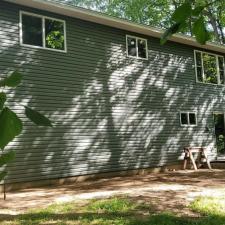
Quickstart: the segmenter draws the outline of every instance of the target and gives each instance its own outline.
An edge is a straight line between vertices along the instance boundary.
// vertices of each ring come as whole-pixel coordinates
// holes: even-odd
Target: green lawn
[[[132,200],[127,197],[115,197],[110,199],[86,201],[82,202],[76,202],[52,205],[44,209],[34,210],[22,215],[14,216],[0,215],[0,224],[8,225],[6,224],[15,225],[19,224],[28,225],[44,224],[70,225],[108,225],[112,224],[117,225],[225,225],[225,198],[198,198],[190,205],[190,209],[201,214],[200,218],[189,218],[179,217],[169,212],[159,213],[154,212],[154,208],[150,205],[145,203]]]

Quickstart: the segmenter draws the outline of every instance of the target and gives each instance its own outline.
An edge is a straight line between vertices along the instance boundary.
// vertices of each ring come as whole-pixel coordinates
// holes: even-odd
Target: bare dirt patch
[[[141,201],[147,204],[151,204],[156,211],[164,212],[169,211],[174,212],[179,215],[196,217],[197,215],[190,211],[187,206],[195,198],[199,196],[222,196],[225,192],[225,170],[199,170],[198,172],[188,171],[171,172],[156,174],[140,175],[125,177],[120,177],[104,179],[100,179],[95,181],[50,187],[26,189],[20,191],[7,193],[7,201],[0,200],[0,215],[12,214],[17,214],[25,212],[29,209],[34,208],[45,207],[53,203],[57,203],[78,200],[84,200],[96,198],[106,198],[118,195],[125,195],[134,200],[135,201]]]

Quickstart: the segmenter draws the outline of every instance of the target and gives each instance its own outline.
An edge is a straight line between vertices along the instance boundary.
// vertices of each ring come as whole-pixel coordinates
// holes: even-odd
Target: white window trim
[[[144,60],[148,60],[148,40],[146,39],[135,36],[130,35],[126,35],[126,53],[127,57],[132,58]],[[128,40],[129,36],[131,38],[135,38],[136,44],[136,56],[130,56],[128,53]],[[138,54],[138,40],[144,40],[146,44],[146,58],[139,57]]]
[[[66,27],[66,21],[64,20],[53,18],[54,17],[49,17],[37,14],[24,11],[20,10],[19,15],[20,19],[19,24],[19,33],[20,45],[26,47],[34,48],[39,49],[43,49],[52,51],[59,52],[67,53],[67,44]],[[38,46],[26,44],[23,43],[23,39],[22,22],[22,15],[28,15],[38,17],[42,19],[42,32],[43,46]],[[47,19],[61,22],[63,23],[64,31],[64,50],[49,48],[46,47],[45,38],[45,19]]]
[[[224,56],[222,55],[209,52],[206,51],[194,50],[194,55],[195,69],[196,79],[196,83],[206,84],[211,85],[217,85],[224,86],[225,84],[220,83],[220,72],[218,58],[221,57],[223,58],[224,75],[224,81],[225,79],[225,63]],[[204,81],[205,72],[204,74],[204,71],[203,58],[202,56],[204,52],[205,53],[211,55],[212,55],[216,56],[217,76],[218,83],[217,84],[202,82],[198,80],[197,73],[197,65],[196,52],[200,53],[201,54],[201,58],[202,74],[203,72],[202,77]]]
[[[188,127],[186,126],[190,127],[194,127],[197,126],[198,122],[197,117],[197,112],[195,111],[180,111],[179,115],[180,119],[180,125],[183,127]],[[182,124],[181,118],[181,114],[187,114],[188,115],[187,120],[188,118],[188,124]],[[189,114],[195,114],[196,124],[190,124],[189,118]]]

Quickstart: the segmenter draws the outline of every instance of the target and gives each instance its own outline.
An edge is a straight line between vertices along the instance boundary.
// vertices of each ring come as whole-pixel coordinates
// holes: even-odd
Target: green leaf
[[[193,34],[195,35],[196,39],[200,44],[204,45],[210,38],[209,32],[207,31],[204,20],[203,16],[202,16],[196,20],[193,25]]]
[[[192,15],[196,17],[200,15],[200,14],[204,9],[206,7],[202,6],[197,6],[196,8],[192,10]]]
[[[0,115],[0,148],[3,149],[4,149],[4,147],[18,135],[22,132],[22,122],[13,111],[12,112],[9,108],[5,107],[2,111]]]
[[[0,94],[0,110],[2,110],[4,106],[4,102],[5,103],[7,98],[5,93],[3,92],[1,93]]]
[[[52,124],[50,120],[46,117],[40,113],[28,107],[25,107],[25,113],[27,117],[28,118],[35,124],[39,126],[51,126],[52,128]]]
[[[17,86],[21,83],[22,79],[22,74],[17,71],[14,71],[10,76],[5,78],[4,80],[0,81],[0,86],[16,87]]]
[[[167,29],[161,37],[160,42],[161,45],[164,45],[167,41],[174,33],[178,32],[181,26],[181,23],[177,23],[173,25],[168,29]]]
[[[7,174],[7,172],[5,171],[1,172],[0,173],[0,181],[4,179]]]
[[[172,15],[171,19],[177,23],[180,23],[184,21],[189,17],[191,16],[192,9],[191,8],[191,4],[190,2],[186,2],[184,3],[176,9],[174,13]]]
[[[10,151],[10,152],[2,154],[0,157],[0,166],[2,166],[14,160],[15,156],[16,155],[14,151]]]

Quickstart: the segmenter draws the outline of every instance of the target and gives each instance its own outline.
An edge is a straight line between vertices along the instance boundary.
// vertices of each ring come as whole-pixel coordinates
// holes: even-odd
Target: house
[[[30,122],[23,118],[25,125],[23,133],[7,148],[16,150],[16,159],[9,167],[9,173],[5,183],[10,184],[49,181],[55,179],[151,168],[180,164],[184,146],[207,146],[209,155],[213,160],[224,148],[224,116],[225,108],[224,63],[225,47],[211,43],[201,46],[192,38],[181,35],[176,35],[164,46],[159,45],[159,41],[162,31],[157,29],[108,16],[84,9],[74,7],[51,0],[5,0],[0,2],[0,72],[4,75],[17,68],[24,74],[23,84],[16,89],[9,101],[10,106],[20,114],[21,106],[15,104],[28,105],[48,116],[54,123],[54,128],[45,128],[33,126]]]

